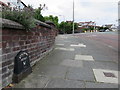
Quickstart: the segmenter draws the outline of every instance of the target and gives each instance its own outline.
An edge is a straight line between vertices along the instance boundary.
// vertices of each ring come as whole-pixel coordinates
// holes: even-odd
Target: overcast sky
[[[109,24],[117,24],[118,14],[118,1],[120,1],[120,0],[74,0],[75,4],[75,20],[76,22],[85,21],[95,21],[98,25]],[[54,15],[54,16],[58,16],[60,20],[60,21],[67,20],[67,21],[72,20],[72,16],[73,16],[72,12],[73,0],[24,0],[22,1],[26,4],[30,4],[35,8],[37,8],[41,2],[41,4],[46,4],[46,5],[48,8],[48,10],[46,10],[42,11],[43,16]],[[59,16],[60,15],[62,16]]]

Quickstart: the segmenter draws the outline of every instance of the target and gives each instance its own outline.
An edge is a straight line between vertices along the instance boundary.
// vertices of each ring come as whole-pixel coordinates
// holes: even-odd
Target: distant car
[[[107,29],[104,31],[108,32],[111,30]]]
[[[99,32],[106,32],[104,31],[106,30],[103,29],[99,30]]]

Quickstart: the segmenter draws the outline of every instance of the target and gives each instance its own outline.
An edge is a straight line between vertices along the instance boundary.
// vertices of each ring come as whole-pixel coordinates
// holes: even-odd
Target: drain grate
[[[113,73],[105,72],[103,72],[106,77],[110,77],[117,78]]]

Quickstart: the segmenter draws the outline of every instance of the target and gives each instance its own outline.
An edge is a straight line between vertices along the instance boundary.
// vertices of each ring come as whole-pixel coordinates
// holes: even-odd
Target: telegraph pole
[[[73,1],[73,35],[74,33],[74,0]]]

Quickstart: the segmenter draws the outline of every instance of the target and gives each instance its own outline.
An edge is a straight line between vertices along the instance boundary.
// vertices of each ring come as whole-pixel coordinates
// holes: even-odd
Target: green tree
[[[99,27],[98,30],[104,29],[104,27]]]
[[[44,5],[40,4],[40,5],[36,10],[35,8],[34,17],[36,19],[44,22],[45,20],[41,13],[41,11],[45,9],[46,7],[45,3]]]
[[[108,27],[104,27],[105,30],[110,29]]]
[[[65,32],[66,23],[65,22],[61,22],[59,25],[59,30],[63,32],[64,34]]]
[[[65,22],[61,22],[59,25],[59,29],[64,33],[71,34],[73,30],[73,23]],[[76,22],[74,25],[75,31],[78,27],[77,23]]]
[[[90,27],[90,30],[94,30],[94,27]]]
[[[88,31],[89,29],[88,28],[84,28],[83,30],[82,28],[82,32]]]
[[[50,16],[46,16],[44,17],[45,21],[49,21],[53,22],[56,26],[58,29],[59,23],[58,22],[59,20],[57,16],[49,15]]]

